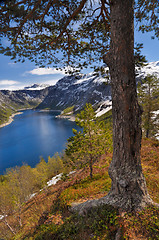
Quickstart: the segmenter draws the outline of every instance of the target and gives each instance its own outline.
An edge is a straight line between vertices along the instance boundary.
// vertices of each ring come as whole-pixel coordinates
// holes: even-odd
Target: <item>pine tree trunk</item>
[[[149,138],[149,129],[150,128],[146,129],[146,138]]]
[[[91,200],[74,207],[73,210],[78,211],[81,215],[86,213],[90,209],[99,205],[108,204],[126,211],[139,210],[149,204],[154,204],[148,194],[145,180],[142,171],[140,156],[141,142],[142,135],[141,128],[141,111],[137,99],[135,75],[134,51],[134,17],[133,0],[111,0],[110,10],[111,28],[111,44],[109,53],[104,56],[104,62],[109,66],[111,78],[112,92],[112,102],[113,124],[113,158],[109,168],[109,174],[112,181],[111,190],[105,197],[95,200]]]
[[[151,97],[151,93],[149,92],[151,92],[150,85],[149,83],[148,90],[148,106],[147,121],[147,125],[146,134],[146,138],[149,138],[150,124],[150,119],[151,105],[151,100],[150,102]]]
[[[140,158],[141,138],[141,112],[137,101],[137,97],[135,76],[134,49],[134,17],[133,0],[112,0],[110,8],[111,30],[111,41],[110,52],[104,59],[110,69],[112,92],[113,131],[113,158],[109,170],[109,174],[112,180],[111,190],[109,194],[110,199],[115,203],[113,205],[129,210],[141,208],[147,204],[145,203],[152,202],[147,192],[146,183],[142,171]]]
[[[93,168],[92,164],[93,160],[92,162],[92,158],[91,156],[89,163],[90,172],[90,176],[91,180],[93,176]]]

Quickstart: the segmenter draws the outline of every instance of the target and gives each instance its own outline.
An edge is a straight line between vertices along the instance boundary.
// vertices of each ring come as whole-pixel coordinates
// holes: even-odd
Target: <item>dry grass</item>
[[[100,198],[107,194],[110,188],[111,183],[110,179],[108,175],[108,167],[112,157],[112,154],[108,154],[107,156],[103,156],[99,163],[95,164],[94,169],[94,176],[92,180],[89,177],[89,169],[79,170],[75,173],[68,179],[65,181],[60,181],[54,186],[52,186],[44,190],[31,199],[26,203],[24,205],[22,212],[22,219],[23,227],[20,229],[17,225],[16,214],[8,217],[8,221],[13,227],[17,232],[16,237],[13,239],[19,240],[24,238],[24,236],[28,236],[25,239],[34,239],[33,235],[37,228],[43,224],[49,225],[50,224],[54,224],[58,226],[62,226],[65,220],[70,214],[67,208],[71,203],[76,202],[83,202],[89,199]],[[151,140],[144,139],[142,143],[142,147],[141,154],[143,171],[146,178],[148,190],[151,197],[154,201],[159,203],[159,166],[158,162],[159,158],[159,143],[155,141]],[[139,221],[140,224],[135,225],[131,225],[132,222],[137,221],[135,217],[131,216],[125,216],[122,220],[122,224],[125,229],[126,239],[148,239],[143,231],[139,230],[143,228],[142,221]],[[6,239],[11,239],[11,235],[9,231],[2,221],[0,223],[0,237]],[[148,212],[145,212],[145,216],[150,216],[152,217],[150,209]],[[138,219],[142,219],[145,224],[149,223],[143,216]],[[137,230],[135,233],[134,228],[138,226],[138,232]],[[99,239],[103,239],[104,234]],[[148,234],[147,230],[146,234]]]
[[[159,141],[150,140],[146,139],[143,139],[142,144],[141,152],[141,156],[143,171],[145,176],[148,189],[149,193],[151,197],[155,202],[159,203]]]

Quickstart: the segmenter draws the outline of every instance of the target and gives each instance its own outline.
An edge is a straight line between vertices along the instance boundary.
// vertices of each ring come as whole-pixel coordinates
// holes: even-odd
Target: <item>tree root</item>
[[[122,233],[121,228],[119,228],[116,234],[115,239],[116,240],[120,240],[122,236]]]
[[[78,214],[83,216],[88,214],[87,213],[91,208],[98,207],[104,205],[109,205],[117,209],[119,209],[123,212],[126,212],[139,211],[148,206],[155,205],[153,206],[159,207],[159,204],[153,202],[149,195],[142,198],[142,199],[139,197],[133,198],[136,200],[134,201],[127,195],[125,196],[115,195],[110,192],[109,194],[99,199],[91,200],[89,200],[85,202],[71,207],[70,211],[73,212],[78,212]]]

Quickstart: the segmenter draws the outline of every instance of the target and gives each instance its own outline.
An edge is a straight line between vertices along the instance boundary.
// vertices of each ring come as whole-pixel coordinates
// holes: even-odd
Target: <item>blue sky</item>
[[[0,54],[0,89],[8,89],[12,90],[16,89],[20,89],[26,86],[36,83],[41,83],[53,85],[61,78],[64,76],[64,72],[57,71],[56,69],[50,68],[51,69],[45,68],[41,69],[37,67],[34,63],[30,62],[27,60],[23,63],[15,63],[8,57]],[[143,34],[139,32],[135,32],[135,42],[141,43],[145,44],[141,54],[145,55],[148,62],[159,61],[159,41],[156,39],[151,39],[152,33],[147,33]],[[86,72],[93,71],[89,69],[88,69]]]

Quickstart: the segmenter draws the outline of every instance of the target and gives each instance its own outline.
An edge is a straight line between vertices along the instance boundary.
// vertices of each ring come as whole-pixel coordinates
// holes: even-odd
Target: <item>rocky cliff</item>
[[[106,78],[97,75],[93,73],[90,74],[77,76],[68,76],[63,78],[59,80],[55,86],[50,86],[48,89],[48,94],[43,101],[39,104],[38,108],[48,108],[53,109],[62,110],[68,107],[73,106],[75,111],[79,110],[88,102],[94,105],[98,104],[99,102],[103,102],[107,100],[111,99],[111,93],[110,84],[108,84]]]

